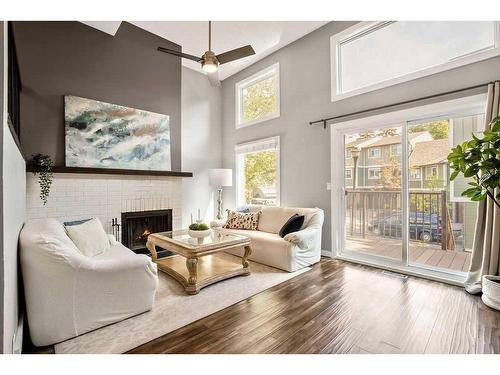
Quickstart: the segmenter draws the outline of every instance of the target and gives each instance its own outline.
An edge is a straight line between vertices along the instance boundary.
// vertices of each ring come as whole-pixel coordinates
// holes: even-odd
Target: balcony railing
[[[385,237],[401,238],[403,229],[402,220],[402,206],[401,191],[381,190],[358,190],[346,189],[346,230],[348,235],[365,237],[369,234]],[[440,243],[443,250],[455,250],[455,244],[447,204],[446,191],[413,191],[409,193],[409,239],[417,241]]]

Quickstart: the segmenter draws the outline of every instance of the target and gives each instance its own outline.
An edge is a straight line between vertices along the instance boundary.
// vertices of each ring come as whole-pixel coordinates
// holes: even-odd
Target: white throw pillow
[[[68,235],[82,254],[89,257],[93,257],[103,253],[109,249],[110,245],[109,239],[103,228],[102,224],[96,217],[82,224],[67,226],[65,228]]]

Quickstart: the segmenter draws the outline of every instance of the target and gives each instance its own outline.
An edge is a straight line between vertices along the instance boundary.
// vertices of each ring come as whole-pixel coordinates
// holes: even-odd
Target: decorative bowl
[[[200,239],[206,237],[210,235],[212,231],[211,229],[203,230],[193,230],[189,229],[188,232],[189,236]]]

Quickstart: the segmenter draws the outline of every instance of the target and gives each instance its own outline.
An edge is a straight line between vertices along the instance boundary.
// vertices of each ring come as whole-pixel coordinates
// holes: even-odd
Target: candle
[[[198,220],[202,219],[201,218],[200,213],[200,209],[198,209]]]
[[[193,222],[193,217],[192,213],[190,214],[191,218],[191,225]]]

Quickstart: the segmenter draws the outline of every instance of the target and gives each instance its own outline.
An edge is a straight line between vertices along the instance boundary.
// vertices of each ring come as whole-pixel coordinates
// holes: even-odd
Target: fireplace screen
[[[171,208],[166,210],[143,211],[137,212],[130,212],[122,213],[122,242],[125,246],[138,253],[147,253],[146,242],[149,234],[159,232],[172,231],[172,212]]]

